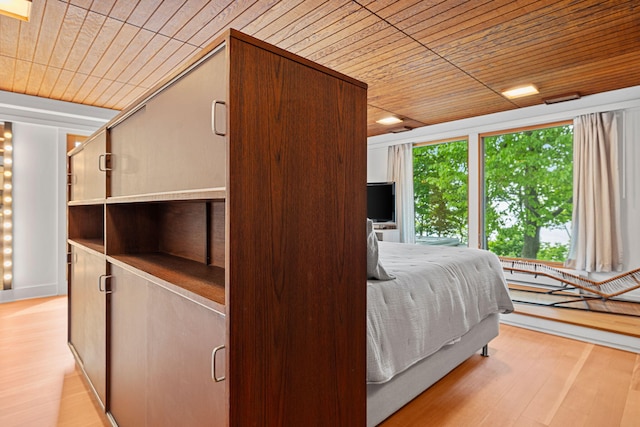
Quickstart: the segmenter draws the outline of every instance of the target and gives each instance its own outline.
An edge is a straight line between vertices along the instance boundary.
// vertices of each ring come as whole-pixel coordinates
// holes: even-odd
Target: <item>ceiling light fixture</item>
[[[515,87],[502,92],[502,95],[510,99],[512,99],[531,95],[539,93],[538,89],[532,84],[527,85]]]
[[[579,93],[575,92],[576,93],[572,93],[560,95],[544,99],[543,100],[545,104],[552,104],[567,101],[579,99],[581,96]]]
[[[376,121],[378,123],[384,125],[390,125],[397,124],[403,122],[403,120],[397,117],[393,116],[389,116]]]
[[[30,0],[0,0],[0,14],[25,21],[29,21],[30,17],[32,1]]]

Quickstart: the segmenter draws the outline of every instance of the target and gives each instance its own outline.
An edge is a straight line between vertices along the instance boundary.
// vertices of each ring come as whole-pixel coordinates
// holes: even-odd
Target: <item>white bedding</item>
[[[367,299],[367,383],[384,383],[422,359],[436,352],[444,346],[453,343],[478,323],[492,313],[507,313],[513,311],[513,305],[510,298],[499,259],[491,252],[463,247],[427,246],[385,242],[379,242],[379,255],[382,265],[396,278],[388,281],[368,280]]]

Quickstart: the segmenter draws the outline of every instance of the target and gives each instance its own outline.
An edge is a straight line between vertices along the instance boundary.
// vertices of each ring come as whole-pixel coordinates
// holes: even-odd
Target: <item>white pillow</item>
[[[367,218],[367,279],[390,280],[396,278],[386,272],[379,259],[379,253],[377,237],[373,228],[373,221]]]

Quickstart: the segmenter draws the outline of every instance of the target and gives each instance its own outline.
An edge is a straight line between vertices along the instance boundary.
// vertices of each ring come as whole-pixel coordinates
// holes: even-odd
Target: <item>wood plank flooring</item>
[[[473,356],[381,425],[385,427],[406,427],[431,425],[440,427],[477,426],[510,426],[525,427],[529,426],[634,427],[640,426],[640,355],[514,327],[502,325],[500,336],[490,343],[490,357]]]
[[[611,426],[640,427],[640,355],[514,327],[502,325],[500,336],[490,343],[490,358],[475,355],[384,423],[383,427],[446,426],[579,426],[594,427]],[[0,427],[109,426],[74,361],[66,342],[66,297],[56,297],[0,304]]]
[[[67,328],[67,297],[55,297],[29,300],[0,304],[0,427],[31,427],[70,426],[83,427],[111,426],[99,407],[81,373],[66,342]]]

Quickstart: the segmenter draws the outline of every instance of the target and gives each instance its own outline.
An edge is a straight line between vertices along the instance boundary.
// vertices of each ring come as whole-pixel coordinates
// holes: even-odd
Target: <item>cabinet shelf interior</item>
[[[164,253],[150,253],[122,254],[112,256],[112,258],[126,265],[149,274],[163,281],[215,302],[221,305],[225,305],[225,273],[224,268],[208,265]]]
[[[68,206],[68,236],[71,240],[88,242],[92,249],[102,251],[104,246],[104,204],[89,205]]]

